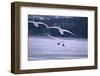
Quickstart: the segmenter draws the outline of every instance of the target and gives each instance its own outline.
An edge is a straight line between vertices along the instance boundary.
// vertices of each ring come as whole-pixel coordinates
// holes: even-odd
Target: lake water
[[[87,58],[88,56],[88,43],[87,39],[82,39],[68,38],[64,39],[64,42],[65,46],[59,45],[56,44],[60,41],[58,40],[56,40],[48,38],[36,37],[31,37],[30,35],[28,42],[28,59],[29,61],[34,60],[45,60],[60,59],[74,59]]]

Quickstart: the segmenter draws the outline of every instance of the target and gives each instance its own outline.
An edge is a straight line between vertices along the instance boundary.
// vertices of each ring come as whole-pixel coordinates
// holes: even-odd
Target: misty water
[[[46,60],[50,59],[48,60],[53,59],[74,59],[87,58],[88,56],[88,43],[87,39],[77,38],[79,39],[73,38],[68,38],[64,39],[64,42],[65,46],[59,45],[56,44],[60,41],[58,40],[50,39],[50,38],[34,37],[30,36],[28,42],[28,60]]]

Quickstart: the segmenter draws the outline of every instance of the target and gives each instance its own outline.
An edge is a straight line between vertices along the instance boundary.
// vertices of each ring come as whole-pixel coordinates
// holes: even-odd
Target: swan
[[[33,20],[34,21],[28,21],[29,23],[33,23],[35,27],[39,27],[39,24],[41,24],[47,27],[45,28],[48,28],[48,25],[43,22],[39,22],[41,21],[37,22]]]
[[[62,36],[63,38],[64,36],[64,32],[66,32],[72,34],[74,37],[75,35],[75,34],[68,30],[66,30],[59,27],[61,26],[57,27],[55,26],[51,26],[46,28],[47,29],[52,29],[50,28],[58,29],[60,33]],[[58,42],[57,45],[60,45],[62,43],[62,46],[66,46],[64,44],[64,40],[62,39],[63,40],[59,39],[61,41],[61,42]],[[48,36],[54,39],[57,39],[58,40],[58,38],[56,38],[52,36],[49,34],[48,35]]]
[[[61,35],[64,35],[64,31],[65,32],[72,34],[74,37],[75,35],[75,34],[68,30],[63,29],[59,27],[54,26],[51,26],[46,28],[47,29],[52,29],[50,28],[58,29]]]

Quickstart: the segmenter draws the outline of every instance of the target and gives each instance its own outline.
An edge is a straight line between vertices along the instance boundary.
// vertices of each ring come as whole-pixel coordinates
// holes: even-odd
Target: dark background
[[[69,37],[73,38],[71,37],[80,38],[87,38],[88,36],[88,17],[81,17],[67,16],[51,16],[37,15],[28,15],[28,21],[32,21],[33,20],[37,22],[40,22],[38,21],[46,23],[48,26],[55,26],[59,27],[59,25],[62,29],[66,29],[74,33],[75,35],[76,36],[70,35],[72,34],[66,33],[65,32],[64,37]],[[38,26],[40,27],[35,27],[32,23],[28,23],[28,35],[31,36],[47,36],[47,32],[48,33],[53,36],[58,37],[60,37],[61,36],[59,32],[57,31],[59,30],[53,29],[48,29],[48,30],[44,28],[47,28],[43,25]]]

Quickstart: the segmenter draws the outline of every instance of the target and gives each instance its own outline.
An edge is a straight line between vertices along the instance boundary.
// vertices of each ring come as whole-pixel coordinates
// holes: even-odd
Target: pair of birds
[[[28,21],[28,23],[32,23],[35,27],[39,27],[39,25],[43,25],[47,28],[45,29],[58,29],[58,30],[62,37],[64,36],[64,32],[66,32],[74,36],[75,36],[75,34],[68,30],[66,30],[56,26],[48,26],[46,23],[42,22],[37,22],[33,20],[34,21]],[[59,39],[55,37],[54,37],[49,34],[48,35],[48,36],[54,39]],[[61,42],[58,42],[57,45],[60,45],[61,43]],[[64,45],[64,43],[61,39],[62,43],[63,47]]]

